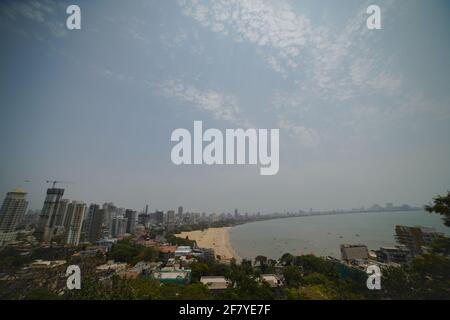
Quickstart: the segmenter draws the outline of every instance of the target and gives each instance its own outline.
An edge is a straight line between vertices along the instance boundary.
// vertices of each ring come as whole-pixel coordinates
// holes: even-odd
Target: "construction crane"
[[[58,184],[64,183],[65,184],[71,184],[75,183],[71,181],[66,181],[50,180],[46,180],[46,183],[52,183],[52,188],[55,188],[55,185]]]

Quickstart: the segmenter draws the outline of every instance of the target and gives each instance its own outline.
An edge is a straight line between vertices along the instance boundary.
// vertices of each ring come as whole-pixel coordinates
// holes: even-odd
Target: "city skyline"
[[[239,208],[243,212],[275,212],[280,210],[352,208],[375,203],[395,202],[421,206],[448,189],[450,178],[450,147],[448,143],[450,110],[449,20],[450,6],[446,1],[378,1],[382,14],[382,30],[367,30],[365,21],[368,2],[303,1],[199,2],[158,2],[136,1],[132,6],[119,2],[81,4],[82,30],[68,31],[65,26],[67,1],[3,1],[0,5],[0,34],[7,45],[0,53],[2,100],[3,106],[0,110],[0,148],[2,155],[0,166],[0,193],[2,197],[15,186],[27,189],[29,208],[42,209],[48,178],[75,182],[65,188],[70,198],[88,203],[116,202],[127,208],[139,209],[149,203],[152,208],[176,209],[179,204],[193,211],[220,212]],[[170,133],[177,128],[190,128],[194,120],[202,120],[206,128],[280,128],[280,169],[277,175],[261,177],[255,166],[175,166],[170,159]]]
[[[134,206],[126,207],[119,204],[112,200],[102,201],[98,202],[86,201],[82,199],[73,199],[70,197],[61,195],[57,202],[64,201],[66,211],[68,206],[80,204],[92,206],[113,206],[118,209],[146,214],[154,213],[159,211],[166,213],[172,212],[174,215],[177,208],[177,215],[181,215],[185,213],[227,214],[232,214],[234,211],[234,215],[253,214],[264,214],[287,213],[310,212],[314,212],[318,213],[323,212],[344,212],[372,210],[400,210],[401,208],[414,209],[422,208],[427,204],[423,204],[418,206],[405,203],[386,202],[382,203],[365,204],[358,206],[353,206],[346,208],[340,208],[336,207],[329,209],[312,208],[300,207],[292,210],[280,209],[273,211],[241,211],[237,208],[230,208],[217,211],[193,210],[187,209],[182,205],[175,205],[165,208],[160,208],[152,207],[149,203],[145,203],[142,207]],[[25,215],[29,213],[34,214],[38,211],[42,211],[48,198],[42,200],[43,206],[34,208],[28,207],[28,200],[27,202]],[[22,188],[15,188],[6,193],[4,199],[8,199],[9,195],[17,192],[24,193],[25,201],[28,194],[26,190]],[[60,188],[54,189],[49,187],[46,191],[53,190],[65,192],[65,188]]]

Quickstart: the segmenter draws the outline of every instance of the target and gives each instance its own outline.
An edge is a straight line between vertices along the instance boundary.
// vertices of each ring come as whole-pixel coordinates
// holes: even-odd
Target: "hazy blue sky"
[[[390,202],[420,205],[450,188],[450,5],[448,1],[277,1],[183,1],[1,1],[0,6],[0,157],[0,198],[13,187],[22,186],[28,190],[32,208],[41,208],[48,178],[75,181],[65,189],[67,198],[89,202],[112,201],[120,206],[141,209],[148,202],[151,209],[171,209],[183,204],[187,211],[228,212],[234,209],[266,212],[303,209],[330,209]],[[177,128],[192,128],[194,120],[203,120],[204,127],[225,128],[280,128],[280,170],[276,176],[260,176],[258,166],[174,166],[170,159],[170,133]],[[70,3],[81,6],[82,30],[70,31],[65,28],[66,8]],[[378,4],[382,10],[382,30],[367,30],[365,10],[369,4]]]

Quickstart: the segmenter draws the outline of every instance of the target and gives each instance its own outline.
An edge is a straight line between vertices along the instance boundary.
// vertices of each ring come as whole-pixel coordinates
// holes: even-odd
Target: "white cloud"
[[[158,90],[159,93],[167,97],[176,99],[179,101],[187,103],[196,108],[207,112],[213,115],[213,117],[217,119],[235,122],[241,124],[245,123],[240,116],[241,111],[236,97],[232,95],[228,95],[221,92],[210,90],[205,90],[203,91],[191,85],[185,84],[178,80],[166,80],[162,84],[154,85]]]
[[[376,50],[372,31],[368,30],[365,23],[367,16],[366,11],[367,5],[362,5],[360,10],[345,26],[342,31],[326,25],[317,27],[304,15],[295,12],[291,6],[283,0],[277,1],[254,0],[250,1],[232,0],[227,1],[179,0],[183,13],[199,22],[203,26],[209,28],[213,31],[229,35],[237,42],[245,41],[268,50],[256,50],[264,55],[264,59],[270,68],[287,78],[289,73],[295,77],[299,75],[307,77],[306,89],[320,93],[324,99],[332,101],[343,101],[358,95],[360,91],[377,90],[382,93],[391,94],[397,91],[402,85],[401,77],[391,71],[391,66],[375,54]],[[385,2],[382,7],[386,11],[390,6],[389,2]]]
[[[281,118],[278,122],[279,128],[285,130],[290,137],[299,144],[306,147],[313,147],[318,145],[320,140],[318,133],[314,129],[308,128],[304,126],[293,123],[289,120]]]
[[[298,57],[309,36],[310,30],[310,25],[308,19],[301,15],[294,14],[291,8],[288,4],[283,2],[278,5],[276,1],[271,3],[262,0],[244,1],[237,0],[225,1],[192,1],[180,0],[179,3],[182,8],[184,14],[193,18],[203,26],[209,28],[213,31],[222,33],[226,35],[230,34],[238,42],[245,41],[274,50],[276,57],[280,58],[289,66],[296,66]],[[267,61],[275,70],[280,71],[279,65],[273,64],[273,57]]]

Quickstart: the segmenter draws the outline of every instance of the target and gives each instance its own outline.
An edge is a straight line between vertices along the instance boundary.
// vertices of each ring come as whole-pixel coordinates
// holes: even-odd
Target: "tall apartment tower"
[[[100,209],[99,205],[94,205],[94,210],[93,208],[91,219],[88,228],[88,240],[90,243],[94,243],[99,240],[103,237],[104,225],[105,214],[106,210],[104,209]]]
[[[65,221],[64,228],[66,231],[65,243],[74,246],[78,246],[80,240],[82,225],[84,218],[86,210],[86,204],[82,202],[73,201],[68,205],[66,218]]]
[[[164,215],[163,211],[157,211],[154,213],[155,219],[156,224],[163,224],[164,219]]]
[[[14,232],[16,227],[24,215],[27,208],[28,203],[26,200],[26,191],[20,188],[17,188],[7,193],[0,210],[0,233],[7,233]]]
[[[56,188],[47,188],[47,193],[41,213],[36,231],[36,235],[38,239],[43,241],[50,242],[52,238],[58,214],[60,208],[60,204],[62,197],[64,193],[64,189]]]
[[[132,234],[135,232],[136,218],[136,211],[128,209],[127,209],[125,213],[125,218],[127,218],[127,225],[126,232],[130,234]]]
[[[64,225],[64,221],[66,218],[67,211],[70,200],[66,199],[61,199],[57,213],[55,220],[55,226],[62,226]]]
[[[113,219],[113,221],[112,236],[115,237],[121,236],[125,234],[127,229],[128,221],[128,219],[123,217],[117,217]]]

